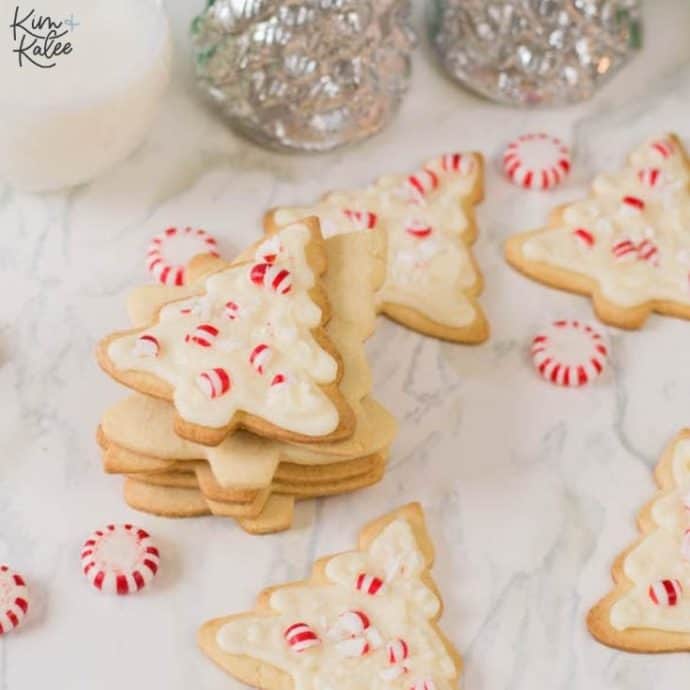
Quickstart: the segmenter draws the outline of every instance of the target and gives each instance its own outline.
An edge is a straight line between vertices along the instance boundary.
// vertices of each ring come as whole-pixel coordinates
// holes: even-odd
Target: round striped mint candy
[[[371,596],[375,596],[381,591],[384,586],[384,583],[382,579],[376,576],[364,572],[360,572],[355,579],[355,588],[360,591]]]
[[[655,605],[672,607],[677,605],[678,601],[682,594],[683,589],[681,583],[676,579],[662,579],[650,584],[648,590],[648,596]]]
[[[522,135],[508,145],[503,158],[504,171],[511,181],[518,185],[526,188],[547,190],[560,184],[569,172],[571,165],[571,157],[568,147],[558,138],[542,133]]]
[[[185,284],[185,265],[195,256],[201,254],[209,254],[218,257],[216,240],[203,229],[196,229],[189,227],[181,228],[171,227],[152,239],[147,254],[147,268],[157,282],[166,285],[175,285],[180,286]]]
[[[286,642],[294,653],[302,653],[310,648],[321,645],[320,639],[315,631],[307,623],[301,622],[297,622],[285,629],[283,636]]]
[[[29,595],[27,586],[22,576],[13,571],[6,565],[0,565],[0,635],[9,632],[20,625],[25,617],[29,607]]]
[[[223,396],[231,390],[232,386],[232,380],[227,370],[221,367],[215,368],[203,371],[197,376],[196,381],[197,386],[210,400]]]
[[[138,591],[148,585],[157,573],[159,568],[159,551],[146,531],[130,524],[115,525],[111,524],[92,533],[82,547],[81,558],[82,569],[84,574],[94,587],[104,592],[122,595]]]
[[[212,347],[219,333],[218,327],[217,329],[213,324],[204,323],[196,326],[194,330],[185,336],[185,342],[204,348],[208,348]]]
[[[366,210],[344,209],[343,213],[355,230],[361,230],[372,229],[376,227],[378,220],[377,214],[371,211]]]
[[[395,639],[387,644],[386,650],[388,663],[392,665],[397,665],[409,657],[409,648],[407,642],[402,639]]]
[[[335,623],[329,632],[329,635],[334,638],[350,636],[348,637],[362,636],[371,626],[370,620],[365,612],[358,610],[348,610],[341,613],[338,617]]]
[[[541,377],[559,386],[576,387],[586,384],[601,374],[607,364],[608,350],[604,337],[590,325],[577,321],[560,320],[555,322],[545,330],[535,336],[532,341],[531,354],[534,366]]]

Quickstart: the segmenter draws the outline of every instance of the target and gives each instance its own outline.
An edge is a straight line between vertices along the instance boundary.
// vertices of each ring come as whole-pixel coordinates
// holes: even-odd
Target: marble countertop
[[[504,264],[500,246],[509,233],[539,225],[552,205],[580,195],[597,164],[617,165],[630,145],[668,127],[690,138],[687,122],[690,5],[673,0],[647,3],[647,43],[643,53],[590,103],[562,110],[518,111],[484,102],[454,86],[438,72],[424,39],[416,54],[411,92],[394,124],[374,140],[349,150],[312,158],[269,154],[239,139],[196,98],[185,31],[196,3],[169,1],[176,41],[174,80],[155,128],[142,149],[96,182],[64,194],[22,195],[0,185],[0,509],[0,558],[25,574],[33,591],[31,615],[22,630],[0,638],[0,690],[161,688],[210,690],[241,687],[214,667],[195,647],[195,630],[204,619],[250,607],[260,586],[306,576],[315,557],[351,547],[361,524],[404,502],[422,501],[437,548],[435,575],[446,601],[442,626],[465,658],[462,686],[469,690],[583,689],[677,687],[688,679],[685,656],[637,656],[615,652],[592,641],[583,623],[588,608],[610,588],[609,568],[614,556],[636,536],[635,513],[654,491],[651,470],[665,444],[690,420],[690,323],[653,316],[641,333],[610,331],[614,364],[597,384],[578,392],[545,385],[532,371],[526,351],[532,333],[558,317],[593,318],[589,301],[531,283]],[[124,293],[147,279],[142,261],[148,238],[169,222],[201,224],[220,237],[221,249],[229,255],[257,236],[260,213],[271,204],[311,200],[324,189],[361,184],[386,171],[412,169],[432,153],[475,147],[487,156],[487,199],[479,211],[480,237],[475,250],[487,283],[481,300],[491,322],[492,338],[480,347],[455,346],[424,338],[384,320],[369,344],[377,395],[402,422],[387,475],[378,486],[353,495],[299,504],[293,530],[269,537],[249,537],[226,519],[165,520],[134,513],[122,501],[120,479],[103,475],[94,433],[101,412],[123,392],[98,369],[92,353],[97,338],[125,322]],[[157,584],[144,594],[123,600],[96,594],[79,572],[79,547],[90,530],[110,521],[134,521],[156,534],[165,558]],[[552,194],[524,193],[501,178],[499,156],[510,137],[536,128],[548,130],[573,143],[577,164],[569,182]]]

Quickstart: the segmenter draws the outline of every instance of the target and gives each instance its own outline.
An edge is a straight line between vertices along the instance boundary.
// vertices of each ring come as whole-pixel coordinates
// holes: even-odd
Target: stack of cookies
[[[179,517],[212,514],[232,517],[249,533],[269,533],[290,527],[295,500],[341,493],[372,485],[382,477],[397,424],[388,412],[371,397],[371,375],[362,344],[374,331],[376,315],[375,296],[385,277],[386,236],[378,232],[345,234],[323,240],[317,218],[306,218],[271,233],[229,264],[212,255],[196,256],[186,268],[184,287],[144,286],[131,293],[128,310],[133,329],[112,334],[99,343],[98,362],[109,375],[135,392],[104,413],[98,432],[106,472],[125,476],[125,499],[131,507],[154,514]]]

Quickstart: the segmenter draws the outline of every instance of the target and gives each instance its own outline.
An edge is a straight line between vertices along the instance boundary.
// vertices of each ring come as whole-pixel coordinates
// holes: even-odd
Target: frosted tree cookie
[[[409,175],[390,175],[382,177],[365,189],[329,193],[313,206],[297,208],[279,208],[268,212],[264,223],[270,232],[305,215],[318,215],[325,238],[340,233],[381,229],[386,233],[388,245],[387,276],[377,298],[379,310],[398,322],[424,334],[452,341],[471,343],[483,342],[488,336],[488,324],[476,298],[482,287],[481,274],[469,248],[478,236],[473,207],[483,199],[483,159],[479,153],[454,153],[431,160],[421,169]]]
[[[374,330],[376,318],[374,297],[384,278],[385,256],[380,233],[351,233],[330,238],[324,245],[328,268],[322,279],[331,314],[323,330],[340,355],[343,374],[338,386],[355,419],[353,433],[346,438],[305,443],[264,438],[242,429],[228,435],[217,445],[211,446],[180,437],[175,432],[176,409],[169,401],[137,393],[109,408],[102,417],[97,436],[103,451],[104,471],[126,476],[124,493],[127,504],[138,510],[164,516],[185,517],[210,514],[234,518],[247,532],[264,533],[290,528],[294,500],[337,494],[369,486],[382,478],[396,427],[395,419],[371,397],[371,377],[363,344]],[[143,327],[154,321],[160,310],[170,303],[184,304],[197,298],[206,276],[227,266],[222,261],[204,255],[183,266],[186,286],[149,285],[132,291],[127,306],[133,326]],[[282,248],[272,237],[237,258],[240,264],[257,255],[274,262]]]
[[[669,134],[646,142],[631,153],[626,166],[615,173],[597,175],[588,198],[558,208],[552,213],[547,227],[514,236],[508,240],[505,251],[508,262],[529,277],[553,287],[591,296],[596,314],[602,321],[618,327],[631,329],[640,328],[651,312],[690,319],[690,181],[688,157],[676,135]]]
[[[655,473],[659,489],[654,499],[643,508],[638,519],[641,537],[615,560],[612,570],[614,589],[589,612],[588,627],[593,636],[606,645],[633,652],[661,652],[690,651],[690,430],[683,430],[673,441],[662,456]]]
[[[449,690],[456,687],[461,667],[460,657],[437,626],[443,603],[429,572],[433,559],[433,546],[426,529],[421,506],[411,503],[367,525],[361,532],[357,550],[324,558],[316,563],[309,580],[271,588],[261,593],[254,611],[209,621],[199,631],[199,642],[203,651],[226,671],[248,685],[267,690],[315,690],[326,687],[335,690]]]
[[[214,272],[204,278],[197,296],[164,305],[150,326],[110,335],[98,346],[99,363],[113,378],[138,391],[174,402],[177,415],[175,429],[180,436],[205,444],[215,445],[240,426],[270,438],[306,442],[344,438],[352,434],[355,418],[337,386],[342,375],[340,356],[323,329],[330,316],[330,307],[320,279],[328,263],[317,220],[309,219],[286,228],[254,248],[254,260],[233,265],[214,264]]]

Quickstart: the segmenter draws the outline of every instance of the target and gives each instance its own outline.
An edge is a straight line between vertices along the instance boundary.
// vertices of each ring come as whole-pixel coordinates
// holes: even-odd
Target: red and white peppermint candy
[[[288,379],[286,375],[282,373],[276,373],[271,381],[271,387],[275,387],[284,385],[288,383]]]
[[[250,271],[250,281],[256,285],[270,289],[280,294],[288,294],[292,288],[292,280],[290,272],[286,269],[278,266],[267,263],[260,263],[253,266]]]
[[[573,235],[581,244],[587,248],[592,248],[596,242],[596,238],[590,231],[582,227],[580,227],[573,230]]]
[[[650,144],[651,148],[663,159],[666,159],[672,156],[675,151],[675,147],[673,142],[669,139],[663,139],[654,141]]]
[[[219,367],[201,372],[197,377],[196,382],[200,390],[210,399],[214,399],[227,393],[231,390],[232,382],[229,373],[223,368]]]
[[[263,374],[267,365],[272,357],[272,350],[267,344],[262,343],[255,346],[252,350],[249,357],[249,363],[259,374]]]
[[[653,167],[648,167],[646,168],[639,169],[637,173],[639,181],[644,185],[650,188],[656,187],[662,181],[662,173],[661,169]]]
[[[560,184],[571,168],[571,159],[568,147],[558,138],[542,133],[522,135],[508,145],[503,158],[504,172],[516,184],[526,188],[541,189],[545,190],[556,186]]]
[[[446,153],[441,158],[441,168],[446,172],[455,172],[464,175],[468,175],[474,170],[475,164],[474,158],[470,155],[465,155],[461,153]]]
[[[276,234],[261,243],[257,249],[255,256],[256,260],[265,263],[271,264],[275,263],[282,250],[282,245],[280,239]]]
[[[157,357],[160,352],[160,344],[158,339],[154,336],[150,334],[143,334],[135,340],[134,350],[134,354],[139,357]]]
[[[430,236],[433,230],[432,226],[422,221],[413,220],[408,222],[405,228],[406,233],[418,239],[424,239]]]
[[[210,254],[214,256],[218,256],[216,240],[204,230],[188,227],[181,229],[172,226],[152,239],[147,254],[147,269],[159,283],[167,285],[175,285],[180,286],[185,284],[185,264],[195,256],[201,254]]]
[[[321,641],[313,629],[307,624],[303,622],[298,622],[289,626],[283,633],[284,638],[294,653],[301,653],[309,649],[320,645]]]
[[[631,259],[637,257],[637,245],[626,237],[625,239],[620,240],[612,245],[611,250],[616,260],[621,261]]]
[[[662,579],[650,584],[648,591],[648,596],[655,605],[660,606],[672,607],[677,605],[683,590],[681,583],[676,579]]]
[[[224,317],[230,320],[237,320],[240,314],[240,309],[239,305],[235,302],[231,300],[226,303],[224,307]]]
[[[361,230],[372,229],[376,227],[378,221],[378,217],[376,213],[369,211],[364,211],[349,209],[344,209],[343,212],[344,215],[356,230]]]
[[[427,679],[416,680],[410,688],[410,690],[436,690],[436,686],[432,679],[426,678]]]
[[[386,644],[386,652],[388,663],[391,665],[400,665],[409,655],[409,647],[405,640],[401,639],[396,639]]]
[[[342,636],[348,636],[352,637],[361,636],[364,632],[370,628],[371,624],[369,617],[363,611],[357,610],[351,610],[343,612],[339,615],[329,634],[333,637]]]
[[[364,593],[373,596],[377,595],[382,589],[384,584],[383,580],[378,577],[363,572],[358,574],[355,580],[355,588]]]
[[[194,330],[190,333],[186,334],[185,338],[185,342],[193,344],[204,348],[208,348],[212,347],[220,331],[213,324],[204,323],[196,326]]]
[[[130,524],[119,525],[109,524],[104,528],[93,532],[83,545],[81,555],[82,570],[93,586],[102,591],[122,595],[138,591],[147,586],[158,572],[160,559],[158,550],[148,533],[144,530]]]
[[[371,651],[371,647],[367,639],[363,637],[355,637],[339,641],[334,645],[339,654],[346,657],[359,657],[364,656]]]
[[[13,571],[6,565],[0,565],[0,635],[6,633],[20,625],[25,617],[29,607],[29,594],[25,581],[22,576]]]
[[[551,326],[533,338],[531,350],[534,367],[543,378],[557,385],[569,387],[578,387],[586,384],[601,374],[604,369],[608,355],[608,350],[602,335],[592,327],[579,321],[569,321],[564,320],[554,322]]]
[[[424,168],[406,177],[406,187],[413,197],[418,199],[426,196],[437,188],[439,184],[439,179],[437,174],[432,170],[428,168]]]
[[[659,249],[655,243],[648,239],[644,239],[637,247],[637,258],[650,263],[655,266],[658,266],[659,262]]]
[[[630,195],[624,195],[621,200],[621,211],[627,213],[631,213],[635,214],[640,213],[645,210],[645,203],[643,199]]]

